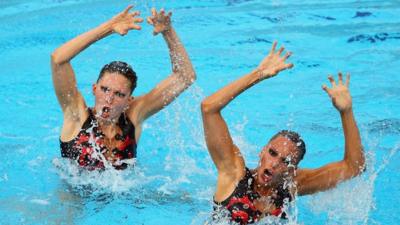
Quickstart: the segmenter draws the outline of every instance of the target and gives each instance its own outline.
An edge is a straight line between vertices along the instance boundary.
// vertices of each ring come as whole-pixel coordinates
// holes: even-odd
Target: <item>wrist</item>
[[[340,114],[343,116],[353,115],[352,114],[353,110],[352,112],[352,106],[349,107],[345,109],[339,110]]]
[[[171,25],[167,26],[162,32],[161,31],[162,35],[167,36],[172,35],[173,31],[173,29]]]
[[[112,20],[108,21],[102,24],[98,27],[99,32],[100,30],[98,37],[99,35],[99,39],[104,37],[105,36],[106,36],[114,32],[113,27],[114,24]]]
[[[252,71],[252,74],[258,78],[258,79],[262,80],[267,79],[273,76],[275,74],[270,74],[272,73],[265,71],[267,70],[263,70],[259,68],[256,68],[256,69]]]

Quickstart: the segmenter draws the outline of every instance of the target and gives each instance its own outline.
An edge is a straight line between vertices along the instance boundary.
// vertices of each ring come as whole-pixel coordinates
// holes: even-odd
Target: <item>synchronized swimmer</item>
[[[352,110],[352,100],[348,89],[350,76],[348,76],[344,83],[341,72],[337,83],[332,76],[328,77],[332,87],[323,86],[323,90],[329,95],[335,108],[339,111],[341,117],[345,140],[345,156],[341,161],[328,164],[316,169],[298,169],[297,165],[302,160],[306,150],[306,146],[300,135],[293,131],[283,130],[273,136],[260,152],[258,167],[252,170],[247,168],[243,157],[238,147],[234,144],[225,121],[221,114],[221,110],[240,94],[257,83],[275,76],[281,71],[294,67],[285,61],[290,57],[291,53],[287,53],[282,56],[284,51],[283,47],[276,51],[276,41],[269,54],[263,60],[255,70],[226,86],[204,100],[201,105],[205,138],[209,152],[218,172],[216,189],[214,197],[214,209],[218,215],[227,213],[232,220],[241,224],[253,223],[265,216],[271,215],[283,218],[287,217],[283,209],[284,202],[289,202],[297,195],[307,195],[335,187],[338,183],[358,175],[364,170],[365,162],[360,136]]]
[[[152,8],[152,16],[147,18],[147,22],[154,27],[153,35],[161,34],[168,45],[172,66],[172,74],[160,83],[152,90],[143,96],[135,97],[131,95],[136,86],[137,76],[131,66],[124,62],[116,61],[109,63],[102,68],[97,81],[93,86],[93,94],[95,98],[95,104],[93,108],[89,108],[76,86],[75,74],[70,62],[74,57],[93,43],[105,37],[114,33],[125,35],[131,30],[140,30],[141,28],[138,24],[144,20],[139,17],[139,11],[129,12],[132,6],[128,6],[125,10],[99,26],[74,38],[55,50],[51,56],[51,62],[53,81],[56,94],[64,115],[64,119],[60,137],[61,155],[77,161],[79,165],[88,169],[104,168],[110,165],[117,169],[122,169],[126,168],[130,159],[136,158],[136,148],[141,134],[143,122],[169,104],[181,93],[191,85],[196,78],[190,59],[171,23],[171,13],[166,14],[164,10],[158,12]]]
[[[233,143],[227,124],[221,114],[222,109],[243,92],[257,83],[275,76],[282,71],[294,67],[286,61],[292,53],[284,53],[283,47],[276,51],[276,41],[270,52],[253,71],[219,90],[202,101],[201,107],[206,144],[218,172],[214,203],[215,214],[227,214],[231,221],[241,224],[255,223],[265,216],[275,216],[281,218],[287,218],[283,203],[293,200],[296,195],[307,195],[335,187],[339,183],[358,175],[365,170],[365,158],[359,133],[352,109],[352,100],[349,90],[350,74],[344,80],[340,72],[337,83],[332,76],[328,77],[332,87],[323,85],[323,89],[328,95],[341,117],[345,142],[343,159],[316,169],[299,169],[298,165],[305,155],[306,147],[300,135],[293,131],[283,130],[274,135],[260,151],[258,166],[254,169],[248,169],[239,148]],[[195,81],[196,77],[191,61],[171,23],[171,13],[166,14],[164,10],[151,9],[151,16],[147,18],[147,22],[154,27],[153,35],[162,34],[168,46],[172,65],[172,74],[145,95],[133,98],[132,93],[136,86],[137,76],[131,66],[124,62],[114,61],[104,66],[92,88],[95,102],[93,107],[88,107],[76,84],[75,74],[70,62],[73,58],[96,41],[115,33],[125,35],[131,30],[140,30],[143,19],[139,17],[139,12],[130,12],[132,6],[128,6],[125,10],[104,23],[74,38],[55,50],[51,56],[52,77],[56,94],[63,113],[63,122],[60,138],[61,155],[76,161],[78,165],[89,170],[106,168],[125,169],[136,156],[136,148],[141,134],[143,122],[169,104]]]

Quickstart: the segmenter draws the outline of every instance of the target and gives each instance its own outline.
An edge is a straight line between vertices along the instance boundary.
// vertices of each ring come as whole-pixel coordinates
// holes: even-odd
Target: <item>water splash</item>
[[[378,146],[376,145],[372,146],[372,150],[367,152],[367,171],[362,175],[351,180],[344,182],[337,187],[329,191],[320,193],[312,197],[311,201],[309,202],[309,206],[313,212],[318,214],[326,212],[327,214],[327,219],[326,224],[367,224],[371,223],[370,212],[376,208],[375,204],[374,195],[375,183],[378,176],[386,167],[394,156],[400,151],[400,144],[398,144],[392,148],[389,154],[384,157],[384,158],[376,169],[376,157],[374,151]]]

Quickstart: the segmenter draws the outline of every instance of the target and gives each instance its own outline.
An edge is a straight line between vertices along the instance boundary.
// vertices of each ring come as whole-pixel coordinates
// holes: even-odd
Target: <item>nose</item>
[[[279,164],[278,160],[277,159],[273,159],[272,166],[273,169],[277,168]]]
[[[107,103],[111,104],[113,102],[114,98],[114,94],[112,93],[110,93],[106,95],[105,99]]]
[[[277,168],[279,165],[279,159],[276,157],[265,157],[263,161],[264,161],[264,165],[265,165],[270,168],[273,169]]]

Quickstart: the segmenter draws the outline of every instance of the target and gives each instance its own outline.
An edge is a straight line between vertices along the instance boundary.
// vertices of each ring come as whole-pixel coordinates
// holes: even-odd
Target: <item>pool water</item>
[[[343,137],[339,115],[321,88],[329,73],[350,72],[354,111],[368,158],[367,170],[362,176],[342,184],[332,190],[312,196],[300,197],[291,205],[289,221],[275,221],[267,217],[258,224],[398,224],[400,220],[398,201],[400,197],[400,137],[400,47],[400,1],[363,1],[337,0],[324,2],[313,0],[298,1],[226,0],[155,1],[47,0],[27,1],[0,1],[0,87],[0,224],[203,224],[209,222],[212,209],[212,197],[216,181],[216,172],[205,145],[200,114],[200,102],[206,96],[255,68],[267,53],[273,41],[277,40],[295,54],[290,59],[295,67],[259,84],[237,98],[223,112],[236,144],[241,148],[250,168],[256,167],[258,151],[274,133],[282,129],[291,129],[301,133],[307,145],[307,153],[300,167],[314,168],[343,158]],[[60,156],[58,139],[63,117],[53,90],[49,59],[53,50],[75,36],[107,20],[131,3],[147,17],[151,7],[164,8],[173,11],[173,23],[191,58],[198,78],[195,84],[172,104],[145,123],[138,149],[137,165],[133,170],[93,172],[82,171]],[[133,95],[140,95],[147,92],[171,72],[167,47],[160,36],[152,36],[151,26],[143,24],[142,31],[132,31],[125,37],[114,35],[95,43],[72,61],[77,77],[78,85],[88,104],[93,105],[91,86],[103,65],[114,60],[122,60],[131,64],[139,76],[138,87]]]

